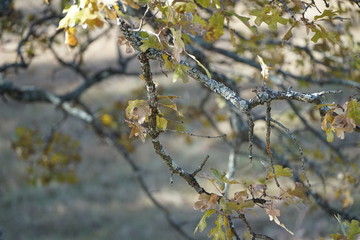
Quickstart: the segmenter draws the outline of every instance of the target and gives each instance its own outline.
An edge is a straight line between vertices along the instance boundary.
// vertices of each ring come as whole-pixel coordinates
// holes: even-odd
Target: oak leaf
[[[132,138],[134,136],[139,137],[143,143],[145,142],[146,134],[146,128],[142,126],[138,123],[134,122],[129,122],[129,124],[128,126],[132,128],[130,133],[129,138]]]
[[[200,194],[197,202],[195,202],[194,207],[195,210],[199,210],[204,211],[208,209],[215,209],[218,204],[218,202],[219,196],[215,194],[212,193],[211,195],[205,194]]]

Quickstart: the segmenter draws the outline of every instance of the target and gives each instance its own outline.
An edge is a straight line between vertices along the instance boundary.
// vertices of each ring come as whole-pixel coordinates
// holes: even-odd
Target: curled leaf
[[[134,136],[139,137],[143,143],[145,142],[146,134],[146,128],[142,126],[138,123],[134,122],[129,122],[129,127],[133,128],[132,129],[130,133],[129,138],[132,138]]]
[[[280,215],[280,210],[275,208],[274,203],[275,202],[271,202],[267,207],[265,210],[267,215],[269,216],[270,221],[273,221],[278,225],[284,229],[292,235],[294,235],[294,233],[288,229],[286,227],[284,224],[282,224],[278,218]]]
[[[128,105],[125,111],[126,111],[126,117],[129,119],[137,121],[139,124],[143,124],[147,119],[150,113],[150,108],[145,100],[140,100],[136,99],[128,102]]]
[[[218,203],[219,196],[215,194],[207,195],[209,194],[200,194],[197,202],[195,202],[194,207],[195,210],[199,210],[204,211],[208,209],[215,209]]]
[[[267,81],[269,76],[269,70],[270,70],[269,66],[265,64],[264,60],[258,55],[257,54],[257,58],[260,64],[262,69],[261,73],[263,77],[264,80]]]

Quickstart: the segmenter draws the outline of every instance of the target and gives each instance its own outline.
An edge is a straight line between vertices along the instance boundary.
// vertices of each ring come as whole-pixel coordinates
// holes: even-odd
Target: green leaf
[[[143,38],[142,41],[143,44],[140,46],[140,50],[143,52],[145,52],[147,49],[152,48],[160,49],[162,48],[160,42],[159,42],[157,37],[152,35],[147,34],[147,37]]]
[[[270,21],[269,22],[265,22],[269,25],[269,29],[271,30],[275,30],[273,31],[277,30],[277,23],[279,23],[283,25],[286,25],[288,23],[288,19],[286,19],[280,16],[280,14],[276,9],[275,11],[270,19]]]
[[[256,26],[252,26],[249,22],[250,18],[239,15],[232,11],[226,11],[227,14],[234,16],[240,20],[246,27],[254,33],[256,34],[258,33],[257,28]]]
[[[221,191],[224,190],[225,186],[225,180],[224,180],[226,173],[221,173],[216,169],[212,168],[211,170],[213,174],[216,179],[216,182],[219,187]]]
[[[211,4],[211,0],[196,0],[196,1],[200,6],[204,8],[208,8]]]
[[[207,25],[207,23],[203,18],[202,19],[199,15],[195,14],[194,13],[192,22],[195,23],[202,25],[200,26],[203,27],[205,29]]]
[[[196,4],[189,1],[185,2],[179,1],[178,3],[177,1],[174,5],[175,10],[180,13],[189,12],[193,12],[196,8]]]
[[[309,26],[310,30],[315,33],[313,37],[312,36],[311,41],[317,43],[319,39],[327,40],[334,44],[339,42],[339,37],[341,36],[337,33],[328,31],[323,27],[319,24],[314,25],[314,24],[310,25]]]
[[[349,225],[349,229],[347,235],[348,239],[350,240],[354,240],[356,236],[360,234],[360,229],[359,222],[356,220],[352,220],[350,224]]]
[[[255,204],[252,200],[247,200],[243,202],[238,203],[240,202],[231,201],[226,204],[226,210],[232,211],[241,212],[245,209],[254,208]]]
[[[292,171],[292,169],[288,168],[284,168],[283,166],[279,165],[274,165],[274,168],[276,177],[291,177],[293,176]],[[268,175],[268,177],[269,179],[274,178],[274,173],[272,172],[271,171]]]
[[[317,43],[320,38],[324,38],[325,39],[326,37],[321,31],[316,28],[312,31],[316,33],[314,35],[311,39],[311,41],[314,41],[312,42]]]
[[[212,168],[211,169],[211,170],[216,179],[220,181],[223,181],[224,176],[225,178],[226,173],[222,173],[216,169]]]
[[[315,20],[322,18],[327,17],[331,18],[338,15],[338,12],[336,11],[325,9],[327,10],[324,10],[322,14],[314,17],[314,21]]]
[[[334,140],[334,135],[331,128],[328,128],[326,131],[326,138],[327,142],[333,142]]]
[[[338,233],[334,234],[330,234],[329,237],[330,237],[334,240],[344,240],[345,238],[346,237]]]
[[[196,228],[195,227],[194,233],[198,231],[202,232],[207,226],[206,219],[212,215],[212,214],[216,212],[216,210],[214,209],[210,209],[206,210],[204,214],[200,220]]]
[[[161,130],[165,130],[167,129],[167,125],[168,121],[164,118],[159,116],[156,116],[157,126],[157,128]]]
[[[179,79],[180,79],[185,83],[187,83],[189,81],[189,77],[187,76],[186,72],[189,68],[189,67],[179,64],[178,64],[175,69],[174,73],[173,74],[173,81],[175,82]]]
[[[262,22],[265,22],[268,26],[270,30],[277,30],[277,23],[279,23],[285,25],[289,22],[289,20],[280,16],[280,12],[276,9],[278,8],[274,8],[271,6],[267,6],[259,10],[254,10],[250,12],[250,15],[256,16],[255,23],[255,24],[259,26]]]
[[[259,10],[254,10],[250,11],[250,15],[255,16],[257,16],[256,17],[255,21],[254,21],[257,26],[260,26],[262,22],[263,22],[269,18],[270,17],[266,14],[270,13],[271,9],[271,6],[268,5]]]
[[[162,54],[162,57],[164,61],[164,68],[169,71],[173,71],[175,68],[175,64],[171,61],[169,60],[169,56],[165,54]]]
[[[295,22],[286,33],[282,39],[282,41],[288,41],[291,37],[292,39],[293,33],[292,35],[292,30],[297,24],[297,22]]]
[[[220,38],[224,33],[224,15],[220,12],[215,12],[210,18],[208,22],[206,34],[206,38],[204,38],[208,41],[214,41]]]
[[[225,225],[224,218],[226,218],[226,216],[220,215],[218,215],[217,220],[215,222],[215,227],[211,229],[208,236],[211,237],[212,237],[213,240],[226,240],[226,236],[224,230],[223,232],[222,226],[224,226]]]
[[[347,113],[347,117],[350,118],[354,119],[356,125],[360,125],[360,103],[356,100],[354,99],[348,102]]]

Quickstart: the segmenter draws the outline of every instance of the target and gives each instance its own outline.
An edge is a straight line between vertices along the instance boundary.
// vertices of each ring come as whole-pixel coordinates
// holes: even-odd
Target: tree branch
[[[172,158],[166,151],[164,147],[161,143],[159,139],[160,132],[157,128],[158,107],[158,103],[156,87],[153,81],[150,66],[149,59],[146,53],[140,53],[138,56],[141,66],[141,71],[142,73],[141,77],[145,82],[148,100],[151,113],[149,117],[149,134],[152,140],[153,146],[157,154],[162,158],[169,168],[172,173],[177,174],[183,178],[186,182],[200,194],[203,193],[207,193],[199,184],[193,175],[183,170]]]

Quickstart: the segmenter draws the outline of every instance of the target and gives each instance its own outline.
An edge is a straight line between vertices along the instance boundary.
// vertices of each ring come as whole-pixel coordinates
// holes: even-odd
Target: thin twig
[[[274,118],[270,118],[270,121],[276,124],[282,129],[289,135],[293,142],[297,147],[298,150],[300,154],[300,159],[301,163],[302,171],[306,180],[308,187],[311,187],[311,185],[308,178],[306,174],[305,167],[305,155],[303,150],[296,138],[294,134],[292,133],[290,129],[289,129],[284,125],[278,121],[273,119]]]
[[[206,163],[209,158],[209,156],[208,154],[200,165],[191,175],[195,177],[201,170],[202,172],[202,170]]]
[[[249,158],[250,162],[252,162],[253,156],[253,146],[254,132],[254,128],[255,126],[253,118],[251,114],[252,113],[248,113],[247,115],[249,128],[248,134],[249,146],[248,145],[249,153]]]
[[[235,239],[237,240],[241,240],[241,239],[236,230],[233,223],[232,217],[228,215],[227,218],[229,223],[229,227],[234,235]]]
[[[270,121],[271,117],[271,102],[266,102],[266,115],[265,119],[266,123],[266,151],[269,157],[270,161],[271,168],[273,173],[276,185],[280,188],[280,184],[279,184],[274,166],[274,161],[273,154],[271,148],[271,125]]]
[[[208,139],[215,138],[224,138],[228,135],[224,134],[217,136],[201,135],[195,134],[188,132],[184,131],[180,131],[172,129],[164,129],[166,130],[161,130],[161,132],[171,132],[176,133],[183,134],[195,137],[204,138],[210,138]]]

